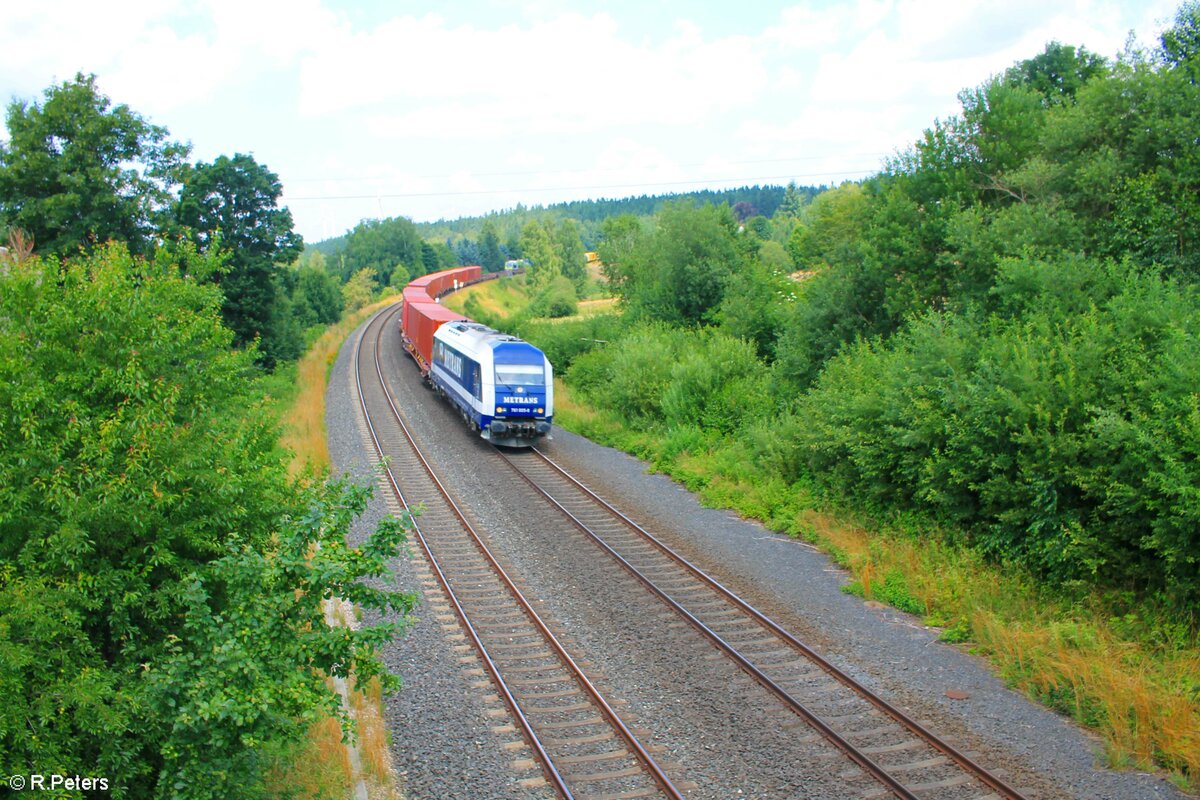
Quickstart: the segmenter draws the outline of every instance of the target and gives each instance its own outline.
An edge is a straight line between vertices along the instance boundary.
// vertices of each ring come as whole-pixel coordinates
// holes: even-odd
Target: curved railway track
[[[394,307],[375,316],[359,340],[354,369],[362,409],[378,452],[387,465],[385,477],[406,509],[412,496],[426,504],[418,520],[417,539],[471,643],[541,765],[547,780],[563,797],[616,798],[658,797],[679,798],[683,795],[530,606],[423,457],[387,385],[379,358],[382,336],[396,312]],[[488,448],[563,519],[564,536],[576,530],[606,553],[615,564],[769,692],[779,704],[799,716],[873,780],[852,790],[863,798],[894,796],[911,800],[1025,800],[1019,791],[870,691],[609,504],[538,449],[514,454]]]
[[[420,497],[423,507],[417,520],[415,536],[473,647],[529,744],[548,781],[564,798],[668,798],[682,800],[683,795],[532,608],[439,480],[412,437],[384,379],[379,355],[382,338],[399,308],[395,306],[375,315],[359,339],[354,361],[354,376],[364,417],[378,455],[384,460],[385,477],[403,507],[411,512],[409,497]]]
[[[1025,800],[1020,792],[859,683],[589,489],[539,449],[517,454],[495,452],[519,477],[649,591],[658,597],[788,708],[797,714],[881,784],[879,790],[865,797],[893,795],[908,800],[946,800],[994,798]]]

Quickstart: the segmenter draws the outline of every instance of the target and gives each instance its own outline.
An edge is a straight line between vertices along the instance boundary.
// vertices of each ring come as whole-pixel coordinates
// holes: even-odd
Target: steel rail
[[[659,787],[672,800],[684,800],[684,796],[611,706],[549,629],[500,564],[454,500],[422,453],[395,402],[383,376],[380,355],[382,337],[376,337],[374,359],[377,376],[392,414],[421,465],[453,513],[527,616],[579,684],[593,700],[609,723],[618,733]],[[573,796],[537,737],[502,678],[498,669],[491,660],[456,599],[455,606],[466,627],[471,631],[471,638],[485,658],[494,679],[504,690],[506,698],[530,739],[537,744],[539,755],[545,758],[544,765],[554,774],[556,787],[567,797]],[[418,529],[422,547],[432,564],[436,564],[432,551]],[[455,596],[440,569],[436,573],[449,596]],[[388,469],[389,480],[400,496],[399,488]],[[360,401],[369,420],[360,384]],[[376,438],[376,449],[382,455],[382,450]],[[395,316],[395,310],[390,310],[389,318]],[[355,361],[357,379],[358,361],[357,357]]]
[[[796,650],[829,675],[980,781],[1009,800],[1027,800],[1022,794],[900,710],[868,689],[718,581],[682,556],[640,525],[595,493],[539,449],[531,448],[534,455],[591,500],[603,508],[706,586],[710,588]],[[527,476],[507,454],[496,451],[525,481],[569,518],[573,524],[595,541],[641,582],[683,615],[690,623],[727,653],[746,671],[777,695],[786,697],[785,702],[824,733],[828,726],[817,718],[719,636],[663,592],[574,515]],[[876,764],[868,757],[860,753],[847,741],[844,748],[839,735],[834,743],[901,797],[914,797],[901,783]]]
[[[669,606],[728,656],[741,668],[807,722],[848,757],[882,783],[894,794],[903,800],[921,800],[867,755],[863,754],[820,717],[798,701],[715,631],[701,621],[628,561],[591,529],[517,468],[506,454],[500,453],[501,457],[512,466],[517,474],[568,518],[570,522],[606,552],[649,591]]]
[[[458,599],[432,551],[403,492],[389,466],[366,403],[360,372],[360,358],[362,345],[376,320],[383,320],[380,328],[385,331],[400,304],[396,304],[377,315],[365,329],[356,346],[354,362],[355,381],[361,409],[377,454],[380,458],[384,474],[394,493],[406,512],[410,513],[413,529],[436,578],[450,601],[460,622],[502,697],[537,757],[548,780],[566,800],[575,800],[573,795],[503,678]],[[376,338],[375,351],[375,364],[378,370],[378,351],[381,335]]]

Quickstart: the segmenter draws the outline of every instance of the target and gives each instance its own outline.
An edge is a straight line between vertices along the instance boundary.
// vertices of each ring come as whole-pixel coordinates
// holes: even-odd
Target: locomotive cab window
[[[516,386],[543,386],[545,382],[543,365],[513,364],[496,364],[495,370],[496,374],[496,381],[497,385]]]

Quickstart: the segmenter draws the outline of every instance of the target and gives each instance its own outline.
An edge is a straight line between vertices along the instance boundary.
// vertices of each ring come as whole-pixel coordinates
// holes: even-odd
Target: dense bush
[[[579,356],[593,349],[613,342],[622,334],[625,322],[618,317],[609,313],[576,319],[548,321],[535,319],[518,320],[513,326],[514,333],[534,343],[546,354],[558,375],[564,375]],[[473,319],[481,319],[470,312],[470,299],[466,310]]]
[[[663,420],[662,397],[668,384],[672,367],[681,350],[687,332],[658,323],[636,325],[618,341],[594,349],[578,357],[567,373],[568,382],[579,389],[585,398],[598,407],[615,410],[631,422],[644,424]]]
[[[1020,562],[1057,581],[1078,580],[1167,591],[1177,602],[1200,598],[1200,537],[1193,497],[1198,484],[1196,411],[1200,400],[1200,319],[1195,291],[1117,264],[1070,259],[1057,264],[1014,262],[1006,265],[996,292],[1012,317],[926,316],[887,342],[862,342],[832,360],[795,412],[807,425],[788,426],[787,433],[804,454],[807,469],[826,485],[878,504],[929,509],[971,532],[983,549],[999,558]]]
[[[360,675],[379,670],[373,648],[389,631],[332,630],[324,624],[320,600],[339,595],[372,607],[408,607],[406,597],[368,590],[358,578],[381,574],[402,533],[394,526],[382,528],[362,550],[348,550],[343,539],[351,517],[365,505],[363,494],[340,486],[303,492],[289,481],[275,423],[254,398],[255,351],[233,351],[231,331],[221,325],[219,290],[186,277],[212,268],[188,250],[143,261],[116,244],[71,261],[0,260],[0,678],[6,701],[0,709],[0,774],[49,773],[108,776],[113,797],[211,798],[256,796],[275,755],[300,737],[313,714],[336,703],[321,673],[343,674],[353,663]]]
[[[637,325],[617,341],[579,356],[567,374],[568,381],[594,405],[622,414],[635,426],[665,425],[669,427],[695,426],[722,433],[732,433],[748,420],[764,415],[771,402],[766,386],[767,374],[752,344],[711,329],[680,329],[654,323]]]
[[[578,298],[574,284],[566,277],[562,275],[555,275],[549,282],[535,297],[529,310],[538,317],[560,318],[576,314]]]
[[[662,396],[662,411],[666,423],[672,426],[695,425],[725,434],[733,433],[746,419],[761,415],[769,402],[765,391],[766,375],[753,345],[714,331],[699,331],[691,334],[683,343],[679,357],[671,367],[668,382]]]

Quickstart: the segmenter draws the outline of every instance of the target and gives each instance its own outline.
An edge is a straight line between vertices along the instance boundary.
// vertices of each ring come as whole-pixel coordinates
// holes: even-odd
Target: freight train
[[[539,349],[516,337],[498,332],[439,305],[439,296],[485,279],[479,266],[468,266],[426,275],[413,281],[404,290],[400,322],[402,342],[418,365],[425,380],[456,407],[470,426],[493,444],[514,447],[530,446],[550,432],[553,413],[553,373],[551,363]]]

